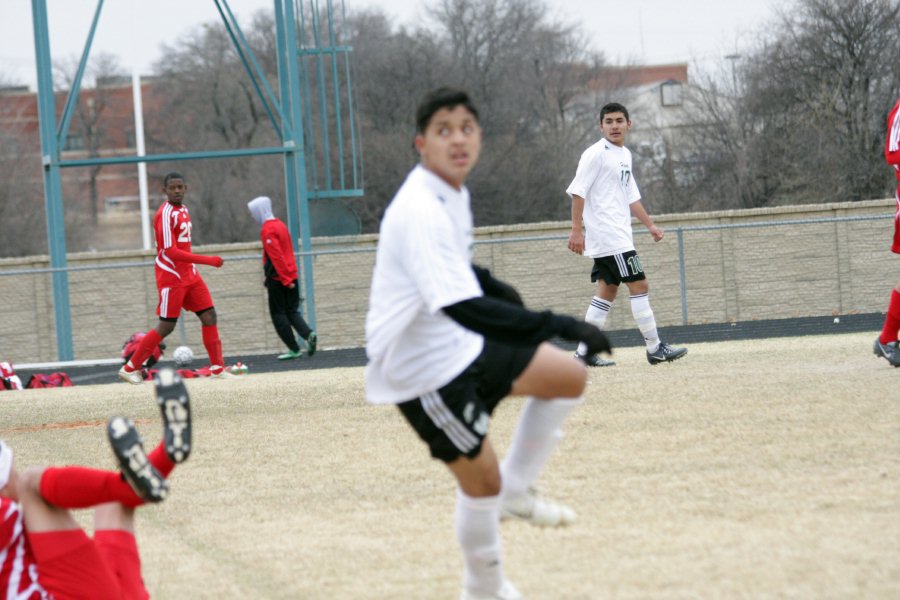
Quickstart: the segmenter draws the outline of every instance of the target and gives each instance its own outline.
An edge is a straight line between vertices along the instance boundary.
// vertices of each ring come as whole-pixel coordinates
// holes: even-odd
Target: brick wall
[[[663,241],[655,244],[637,222],[635,241],[650,282],[651,303],[660,326],[682,324],[682,308],[677,229],[748,223],[771,222],[768,226],[724,229],[684,229],[683,246],[688,324],[693,324],[884,311],[890,290],[898,278],[900,258],[889,251],[894,200],[656,216],[654,220],[668,231]],[[117,356],[125,339],[132,333],[155,325],[156,292],[151,253],[140,250],[69,255],[69,267],[92,267],[69,273],[75,359],[111,358]],[[591,260],[571,254],[566,248],[567,222],[478,228],[474,259],[499,277],[515,284],[529,306],[583,316],[595,288],[589,280]],[[364,325],[376,235],[314,239],[315,296],[321,348],[358,347],[364,344]],[[197,252],[222,255],[227,261],[222,270],[199,266],[215,300],[225,352],[228,356],[283,350],[269,319],[259,257],[259,242],[198,247]],[[19,363],[56,360],[51,275],[42,273],[0,277],[0,357]],[[624,287],[608,321],[609,330],[634,328]],[[0,272],[48,267],[47,257],[0,260]],[[202,354],[198,320],[188,314],[183,327],[187,344]],[[884,219],[784,225],[777,222],[874,216]],[[169,338],[170,349],[180,342],[180,327]],[[121,264],[135,265],[123,268],[101,268]],[[536,238],[523,241],[502,241],[514,238]]]

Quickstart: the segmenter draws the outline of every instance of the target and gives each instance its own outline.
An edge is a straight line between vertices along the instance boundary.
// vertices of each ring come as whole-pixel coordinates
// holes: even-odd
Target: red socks
[[[880,343],[885,344],[898,340],[898,330],[900,330],[900,293],[895,288],[892,292],[886,317],[880,337]]]
[[[125,371],[132,371],[139,370],[145,361],[162,340],[162,338],[155,329],[151,329],[144,337],[125,367]]]
[[[70,509],[86,508],[109,502],[118,502],[127,507],[135,507],[145,503],[118,472],[78,466],[46,468],[40,480],[40,494],[49,503],[59,508]],[[148,456],[149,462],[166,478],[176,466],[165,453],[162,442]]]
[[[204,325],[202,328],[202,337],[203,343],[207,351],[211,365],[214,366],[224,367],[224,362],[221,343],[216,325]]]

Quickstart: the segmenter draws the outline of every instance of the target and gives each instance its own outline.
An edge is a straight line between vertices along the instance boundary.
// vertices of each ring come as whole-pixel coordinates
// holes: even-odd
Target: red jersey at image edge
[[[898,185],[895,196],[897,203],[897,209],[894,222],[895,228],[892,248],[892,252],[900,254],[900,98],[896,103],[889,114],[887,122],[887,132],[885,148],[885,158],[887,162],[894,170]]]
[[[0,560],[0,598],[14,598],[18,600],[40,600],[50,597],[38,582],[38,568],[26,535],[21,509],[18,503],[4,497],[0,497]]]
[[[154,220],[154,224],[157,246],[157,254],[155,265],[157,284],[159,288],[184,286],[193,282],[200,276],[193,263],[175,260],[167,255],[167,249],[174,248],[187,252],[191,252],[191,241],[192,225],[188,209],[185,205],[176,205],[166,201],[158,210]]]

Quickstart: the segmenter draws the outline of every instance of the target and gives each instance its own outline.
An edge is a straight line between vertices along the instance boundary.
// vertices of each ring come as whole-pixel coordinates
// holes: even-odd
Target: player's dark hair
[[[478,112],[467,93],[463,90],[447,87],[442,87],[426,93],[416,110],[416,131],[420,134],[424,133],[428,126],[433,115],[443,108],[452,109],[458,106],[462,106],[478,120]]]
[[[172,171],[165,175],[163,182],[163,187],[166,187],[169,181],[175,179],[180,179],[185,180],[184,176],[177,172]]]
[[[610,113],[621,112],[625,117],[626,121],[630,120],[629,114],[627,108],[623,105],[619,103],[615,102],[611,102],[602,107],[600,114],[600,121],[602,122],[606,114]]]

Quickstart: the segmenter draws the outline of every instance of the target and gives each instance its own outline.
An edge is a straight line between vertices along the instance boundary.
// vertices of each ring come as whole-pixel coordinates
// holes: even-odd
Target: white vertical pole
[[[138,4],[137,0],[132,0],[132,8],[131,12],[132,20],[132,43],[132,81],[136,152],[138,157],[145,157],[145,148],[142,97],[138,61],[141,45],[135,37],[138,31],[137,18]],[[151,246],[151,239],[147,179],[147,170],[145,161],[137,163],[141,220],[142,246],[144,250],[149,250]]]
[[[141,157],[145,156],[144,128],[143,121],[141,85],[136,63],[134,63],[132,73],[133,101],[134,105],[135,139],[137,156]],[[139,192],[141,216],[141,225],[143,249],[147,250],[151,248],[150,243],[150,232],[149,211],[146,162],[137,163],[138,171]]]

